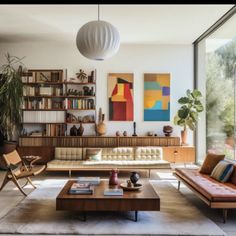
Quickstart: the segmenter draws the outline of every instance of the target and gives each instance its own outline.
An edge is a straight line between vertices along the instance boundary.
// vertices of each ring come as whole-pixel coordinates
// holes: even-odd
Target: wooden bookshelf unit
[[[69,135],[71,126],[75,125],[79,126],[80,122],[86,125],[95,125],[96,117],[96,70],[91,72],[91,76],[86,78],[85,82],[67,81],[67,73],[62,69],[54,69],[50,70],[46,69],[34,70],[32,69],[23,74],[22,81],[24,86],[23,95],[24,100],[22,108],[23,116],[23,136],[32,138],[35,137],[56,137]],[[73,120],[68,118],[73,116]]]

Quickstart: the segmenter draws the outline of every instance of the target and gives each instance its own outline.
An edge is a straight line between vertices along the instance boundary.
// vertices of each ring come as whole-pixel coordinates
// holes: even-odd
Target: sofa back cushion
[[[82,160],[83,152],[83,148],[79,148],[65,147],[56,147],[55,150],[55,159],[58,160],[67,160],[71,161]]]
[[[132,147],[119,147],[115,148],[102,148],[102,160],[134,160],[134,151]]]
[[[102,159],[101,152],[102,154],[102,149],[100,148],[85,148],[84,154],[84,158],[82,159],[89,160],[98,161]]]
[[[162,149],[161,147],[157,147],[147,146],[145,147],[137,147],[135,150],[135,160],[162,160],[163,158]]]
[[[208,174],[210,175],[213,170],[218,163],[222,160],[223,160],[225,156],[224,154],[220,155],[214,154],[212,153],[208,153],[206,157],[199,171],[200,173],[204,174]]]
[[[221,182],[227,182],[229,179],[234,169],[234,165],[231,163],[225,160],[222,160],[216,165],[212,172],[210,176],[215,179]]]

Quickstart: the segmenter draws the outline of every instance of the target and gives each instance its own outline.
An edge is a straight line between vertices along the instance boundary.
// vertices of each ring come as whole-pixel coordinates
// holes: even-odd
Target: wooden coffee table
[[[84,221],[86,221],[86,212],[93,211],[135,211],[135,222],[138,218],[138,211],[160,211],[160,199],[158,195],[154,190],[148,180],[144,180],[140,182],[143,186],[141,191],[124,191],[123,196],[104,196],[104,190],[109,187],[108,180],[101,180],[99,185],[95,186],[93,195],[76,195],[68,194],[69,190],[71,186],[77,180],[69,180],[65,185],[59,194],[56,199],[56,210],[79,211],[84,212]]]

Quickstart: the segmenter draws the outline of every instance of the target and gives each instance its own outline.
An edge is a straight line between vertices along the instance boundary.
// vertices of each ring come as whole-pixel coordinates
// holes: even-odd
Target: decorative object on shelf
[[[182,105],[177,112],[177,113],[174,118],[174,124],[180,126],[184,128],[181,132],[181,138],[182,140],[181,145],[188,145],[187,142],[187,127],[189,127],[193,132],[196,128],[196,126],[198,119],[198,114],[204,110],[204,108],[202,102],[201,103],[202,96],[201,92],[199,90],[195,89],[192,91],[188,89],[185,94],[188,96],[182,97],[178,100],[178,103]]]
[[[144,75],[144,121],[169,121],[170,119],[170,74],[168,73],[147,73],[145,74]]]
[[[87,75],[81,68],[77,74],[76,72],[77,79],[82,83],[84,83],[87,78]]]
[[[86,95],[90,95],[89,90],[91,89],[87,86],[83,86],[83,95],[88,96]]]
[[[95,83],[95,72],[93,71],[91,71],[91,75],[88,75],[88,83]]]
[[[67,113],[66,116],[66,122],[71,123],[77,123],[78,121],[78,120],[75,115],[71,114],[72,113]]]
[[[133,73],[109,73],[108,76],[108,88],[109,110],[109,120],[112,121],[133,121],[133,109],[134,111],[133,104]]]
[[[101,21],[100,19],[99,4],[98,7],[98,21],[91,21],[82,26],[79,30],[77,34],[76,41],[77,47],[81,54],[86,57],[93,60],[103,60],[111,57],[116,54],[119,48],[120,44],[120,38],[118,30],[111,24],[105,21]]]
[[[163,131],[166,137],[167,135],[167,137],[171,136],[171,134],[173,131],[173,127],[168,125],[163,127]]]
[[[119,171],[116,169],[112,169],[110,173],[109,181],[109,185],[118,185],[119,181],[118,183],[118,175]]]
[[[77,129],[75,125],[73,125],[70,130],[70,136],[77,136]]]
[[[133,122],[133,128],[134,132],[133,130],[133,135],[131,136],[137,136],[136,131],[136,122]]]
[[[121,135],[120,131],[116,131],[116,136],[121,136]]]
[[[140,177],[139,178],[139,174],[137,172],[133,171],[132,173],[131,171],[130,179],[134,186],[135,186]]]
[[[127,136],[127,131],[124,131],[123,134],[123,136]]]
[[[149,131],[147,134],[147,136],[154,136],[154,135],[153,131]]]
[[[155,137],[158,136],[156,133],[154,135]]]
[[[99,108],[99,114],[98,119],[99,117],[98,124],[96,126],[96,130],[98,135],[101,136],[106,134],[106,124],[104,123],[105,115],[106,114],[102,114],[102,110],[103,109]]]
[[[82,126],[82,122],[80,122],[80,125],[78,129],[77,130],[77,136],[82,136],[84,131],[84,127]]]

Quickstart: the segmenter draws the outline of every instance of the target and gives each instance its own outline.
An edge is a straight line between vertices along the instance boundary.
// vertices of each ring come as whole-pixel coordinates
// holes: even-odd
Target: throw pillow
[[[101,153],[101,149],[93,148],[87,148],[86,151],[86,156],[85,154],[86,160],[96,160],[98,161],[102,159]]]
[[[230,182],[236,185],[236,164],[234,164],[234,170],[230,178]],[[232,164],[233,164],[233,163],[232,162]]]
[[[209,153],[206,157],[199,171],[200,173],[205,174],[211,174],[211,173],[216,165],[222,160],[223,160],[225,156],[224,154],[220,155]]]
[[[212,172],[210,176],[215,179],[221,182],[227,182],[229,179],[234,169],[234,168],[233,164],[228,162],[228,161],[223,160],[219,162],[215,167]]]

